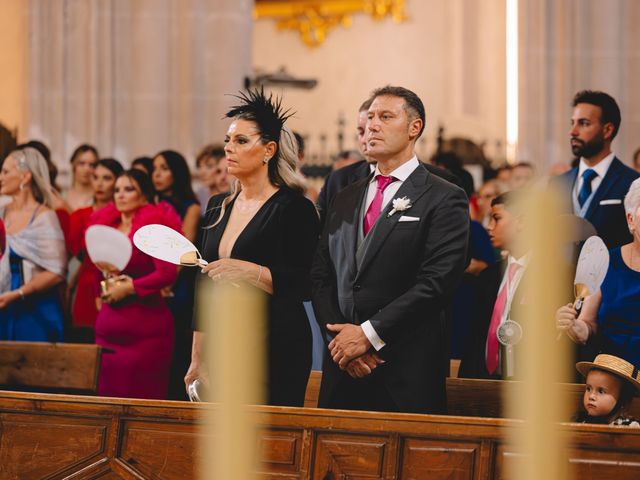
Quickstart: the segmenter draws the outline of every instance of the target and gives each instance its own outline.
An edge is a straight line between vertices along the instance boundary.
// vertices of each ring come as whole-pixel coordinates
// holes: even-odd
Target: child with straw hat
[[[585,411],[577,416],[576,421],[584,423],[597,424],[622,425],[636,427],[640,427],[640,423],[636,420],[625,415],[625,411],[634,396],[640,392],[640,373],[634,365],[616,356],[605,354],[599,354],[593,362],[578,362],[575,367],[585,378],[585,390],[583,401]]]

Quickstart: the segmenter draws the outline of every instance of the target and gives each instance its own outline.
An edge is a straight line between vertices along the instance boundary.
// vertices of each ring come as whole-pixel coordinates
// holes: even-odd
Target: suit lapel
[[[615,156],[608,170],[595,193],[585,216],[586,219],[590,219],[600,202],[604,198],[613,187],[617,181],[620,174],[620,167],[621,162]]]
[[[406,213],[410,214],[413,208],[410,208],[405,212],[397,212],[389,218],[389,213],[392,209],[393,199],[398,198],[407,197],[410,201],[411,206],[413,207],[418,200],[432,185],[427,181],[431,174],[424,168],[417,167],[402,185],[398,191],[382,211],[372,230],[369,232],[366,247],[356,279],[358,278],[371,262],[387,238],[398,222],[399,218]]]

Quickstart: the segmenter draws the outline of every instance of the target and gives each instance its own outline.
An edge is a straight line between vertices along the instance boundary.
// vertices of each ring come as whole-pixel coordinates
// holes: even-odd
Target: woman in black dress
[[[225,139],[225,153],[228,163],[228,173],[236,179],[232,193],[214,196],[210,199],[204,220],[205,230],[200,251],[209,264],[204,270],[213,281],[243,281],[263,290],[269,295],[267,324],[268,386],[267,398],[270,405],[302,406],[311,365],[311,331],[302,302],[310,297],[309,272],[319,233],[319,220],[314,205],[302,195],[304,180],[296,172],[297,144],[291,131],[283,125],[289,115],[281,109],[280,100],[265,96],[263,91],[251,91],[240,96],[241,105],[232,108],[226,115],[233,119]],[[184,380],[187,386],[196,378],[207,379],[202,359],[203,332],[195,331],[191,365]]]

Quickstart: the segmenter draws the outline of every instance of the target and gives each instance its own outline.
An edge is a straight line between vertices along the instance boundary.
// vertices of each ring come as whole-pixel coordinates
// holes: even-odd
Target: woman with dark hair
[[[304,180],[297,171],[297,145],[294,135],[284,124],[290,115],[282,109],[280,101],[259,90],[239,95],[240,104],[226,114],[232,120],[225,139],[229,173],[236,178],[231,194],[223,194],[212,197],[208,205],[201,251],[205,260],[211,262],[202,270],[215,282],[242,282],[263,291],[268,297],[267,322],[267,402],[272,405],[302,406],[311,365],[311,329],[302,303],[310,297],[310,268],[319,233],[319,219],[313,204],[303,196]],[[192,363],[185,378],[187,386],[198,377],[206,383],[208,375],[202,362],[203,332],[194,332]],[[207,318],[200,321],[215,322],[216,318]],[[198,326],[206,330],[207,323]]]
[[[101,274],[87,255],[84,238],[92,213],[106,206],[113,198],[116,179],[124,170],[121,164],[116,159],[103,159],[98,161],[92,174],[93,202],[92,206],[79,209],[72,213],[70,220],[70,227],[67,242],[68,250],[82,263],[75,279],[77,279],[71,307],[73,326],[93,328],[98,311],[95,299],[100,296],[96,286],[96,278]],[[73,290],[74,285],[68,287]]]
[[[98,151],[94,146],[86,144],[82,144],[75,149],[71,157],[70,162],[72,166],[72,184],[70,189],[66,195],[66,200],[72,211],[89,206],[93,203],[92,174],[94,168],[99,159]]]
[[[175,208],[182,220],[182,229],[186,238],[194,243],[196,237],[200,216],[200,209],[191,184],[191,175],[185,159],[180,153],[172,150],[166,150],[157,154],[153,160],[153,171],[151,176],[154,187],[158,195],[159,201],[166,201]]]
[[[41,341],[57,342],[63,340],[63,316],[58,287],[65,281],[67,260],[63,234],[56,216],[52,208],[52,193],[46,161],[39,151],[30,146],[13,152],[3,161],[0,176],[0,194],[12,197],[12,201],[0,210],[0,217],[6,226],[6,250],[0,261],[0,340]]]
[[[96,343],[114,352],[103,355],[99,381],[98,394],[105,396],[132,397],[155,399],[166,399],[173,342],[173,320],[160,291],[175,281],[177,272],[174,265],[149,257],[134,246],[132,256],[123,273],[125,279],[111,287],[108,296],[103,300],[95,324]],[[163,224],[180,231],[180,222],[174,210],[165,205],[153,205],[153,190],[149,177],[139,170],[132,169],[124,172],[117,178],[115,185],[114,202],[93,213],[89,223],[107,225],[122,231],[131,239],[138,229],[147,224]]]
[[[176,210],[182,221],[182,230],[184,234],[190,241],[195,242],[200,218],[200,208],[191,185],[191,175],[186,161],[182,155],[175,151],[166,150],[157,154],[153,160],[153,171],[151,177],[159,201],[168,203]],[[191,328],[193,313],[193,293],[197,269],[181,268],[177,280],[173,286],[171,295],[165,298],[174,318],[175,338],[174,358],[172,363],[169,392],[170,399],[187,400],[182,383],[184,372],[188,367],[190,358]]]

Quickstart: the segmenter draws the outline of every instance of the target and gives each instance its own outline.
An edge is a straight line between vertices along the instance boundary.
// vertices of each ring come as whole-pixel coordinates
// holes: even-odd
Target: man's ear
[[[408,129],[409,136],[411,140],[417,139],[418,135],[419,135],[421,130],[422,130],[423,122],[420,118],[415,118],[409,122],[409,131]]]
[[[614,127],[613,123],[609,122],[608,122],[604,124],[603,129],[603,135],[606,140],[611,140],[614,131]]]

